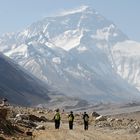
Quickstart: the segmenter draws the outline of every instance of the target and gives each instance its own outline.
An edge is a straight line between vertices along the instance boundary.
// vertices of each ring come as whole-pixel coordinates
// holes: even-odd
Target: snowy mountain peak
[[[64,12],[63,15],[59,16],[46,18],[33,24],[23,31],[19,33],[16,39],[25,42],[36,41],[44,44],[48,44],[46,45],[51,48],[58,47],[68,51],[74,48],[78,47],[78,45],[87,43],[87,41],[83,41],[88,37],[90,41],[97,42],[111,41],[111,44],[114,44],[119,41],[126,40],[129,38],[119,30],[115,24],[106,19],[91,8],[88,6],[82,6],[82,7],[72,10]]]
[[[24,30],[16,34],[10,35],[0,38],[0,51],[1,51],[16,61],[25,68],[31,72],[37,77],[53,86],[63,93],[73,96],[79,96],[89,100],[100,101],[114,101],[135,99],[135,98],[139,97],[139,91],[136,89],[140,89],[140,73],[139,69],[140,64],[139,57],[134,58],[131,52],[126,50],[131,48],[131,45],[138,45],[132,48],[138,49],[140,44],[129,41],[128,37],[112,22],[108,20],[88,6],[83,6],[79,8],[62,13],[64,14],[60,16],[48,17],[40,21],[34,23],[30,26]],[[125,52],[125,56],[122,55],[122,52]],[[133,51],[134,55],[137,52]],[[139,53],[136,54],[139,56]]]

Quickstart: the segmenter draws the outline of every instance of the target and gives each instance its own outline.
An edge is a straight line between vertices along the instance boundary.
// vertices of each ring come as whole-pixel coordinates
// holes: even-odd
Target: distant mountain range
[[[9,103],[21,105],[27,106],[36,105],[40,103],[40,102],[44,103],[48,102],[50,98],[49,98],[47,94],[49,93],[48,88],[45,84],[36,78],[25,71],[17,64],[16,64],[8,58],[1,54],[0,55],[0,98],[7,98]]]
[[[78,9],[75,9],[54,17],[49,17],[34,23],[24,30],[17,33],[8,33],[0,37],[0,51],[15,61],[43,81],[52,86],[57,90],[66,95],[74,97],[78,97],[95,102],[120,102],[136,100],[140,100],[140,43],[131,40],[112,22],[108,20],[94,10],[87,6],[83,6]]]

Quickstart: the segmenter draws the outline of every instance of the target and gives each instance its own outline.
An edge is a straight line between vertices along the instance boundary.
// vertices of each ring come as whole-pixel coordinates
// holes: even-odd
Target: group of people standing
[[[57,108],[56,113],[54,117],[55,125],[55,129],[59,129],[60,125],[61,115],[60,117],[59,108],[58,110]],[[84,124],[84,130],[88,130],[89,119],[89,115],[85,112],[84,111],[83,118],[82,117]],[[69,125],[69,129],[72,130],[73,128],[74,116],[72,110],[68,116]]]

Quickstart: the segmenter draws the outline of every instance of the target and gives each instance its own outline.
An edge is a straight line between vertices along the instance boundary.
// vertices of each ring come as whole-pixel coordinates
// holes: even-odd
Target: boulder
[[[43,116],[42,116],[40,117],[41,121],[46,122],[49,120]]]
[[[24,120],[22,119],[28,120],[29,119],[28,115],[24,114],[17,114],[16,117],[18,119]]]
[[[107,122],[110,122],[108,123],[115,121],[115,119],[113,118],[107,118]]]
[[[36,127],[37,125],[33,122],[29,120],[20,120],[16,122],[18,125],[23,127],[30,128]]]
[[[45,130],[45,126],[43,125],[38,125],[36,128],[36,130]]]
[[[108,119],[106,117],[101,115],[101,116],[95,118],[95,121],[106,121]]]
[[[36,112],[39,114],[44,114],[44,111],[40,110]]]
[[[27,131],[25,132],[27,136],[32,136],[33,135],[31,131]]]
[[[29,120],[30,120],[34,122],[42,122],[40,121],[46,122],[47,120],[44,116],[38,117],[34,115],[29,115]]]
[[[92,117],[99,117],[100,116],[97,112],[93,112],[92,115]]]

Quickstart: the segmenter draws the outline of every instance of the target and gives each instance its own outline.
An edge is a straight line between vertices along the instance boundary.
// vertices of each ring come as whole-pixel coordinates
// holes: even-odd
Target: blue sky
[[[77,8],[78,6],[85,5],[89,5],[98,12],[102,15],[106,17],[108,19],[114,22],[124,33],[128,35],[129,38],[140,42],[140,27],[139,29],[140,23],[140,15],[139,17],[140,9],[140,0],[0,0],[0,34],[8,32],[12,32],[19,31],[23,29],[32,23],[45,17],[57,14],[59,12],[68,9]]]

